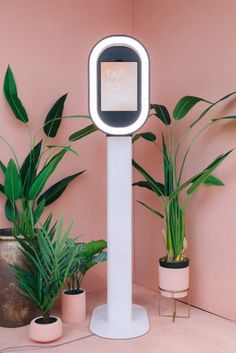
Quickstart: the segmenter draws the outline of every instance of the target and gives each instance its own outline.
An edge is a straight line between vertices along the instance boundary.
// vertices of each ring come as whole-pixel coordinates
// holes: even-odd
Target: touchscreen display
[[[137,62],[101,62],[101,111],[137,111],[137,69]]]

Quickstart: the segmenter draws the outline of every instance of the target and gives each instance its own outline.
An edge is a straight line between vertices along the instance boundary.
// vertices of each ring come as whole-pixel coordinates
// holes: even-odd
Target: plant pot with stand
[[[225,159],[233,151],[231,150],[218,156],[202,170],[188,179],[183,181],[183,173],[187,159],[193,145],[201,134],[209,128],[214,126],[217,122],[226,119],[236,120],[235,116],[220,117],[211,119],[202,127],[196,131],[195,127],[205,116],[212,108],[222,101],[226,100],[236,93],[236,91],[225,96],[214,102],[211,102],[201,98],[192,96],[184,96],[177,104],[173,112],[173,119],[171,119],[169,112],[165,106],[157,104],[151,104],[150,111],[150,116],[155,116],[163,122],[166,130],[162,132],[162,143],[158,141],[155,134],[151,132],[144,132],[137,134],[133,137],[133,143],[141,138],[154,144],[162,158],[164,175],[163,182],[158,181],[146,170],[139,164],[133,160],[133,167],[146,179],[135,183],[132,185],[148,189],[156,195],[162,207],[162,211],[153,208],[141,201],[139,203],[157,216],[163,220],[166,255],[159,260],[159,289],[162,296],[172,298],[174,303],[173,320],[176,315],[176,304],[174,300],[185,297],[189,294],[189,260],[187,256],[186,217],[187,208],[192,197],[202,184],[224,186],[223,182],[216,177],[212,175],[215,170]],[[182,135],[178,140],[177,127],[180,120],[184,118],[195,105],[200,102],[208,105],[195,120],[190,122],[186,127]],[[187,147],[184,144],[191,133],[194,134]]]

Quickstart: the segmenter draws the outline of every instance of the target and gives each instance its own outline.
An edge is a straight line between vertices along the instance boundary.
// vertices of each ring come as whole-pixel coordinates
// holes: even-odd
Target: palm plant
[[[74,263],[69,272],[66,284],[67,288],[66,294],[78,294],[82,292],[81,287],[82,282],[88,270],[94,266],[107,260],[107,252],[103,250],[107,249],[107,241],[100,239],[102,240],[91,241],[87,243],[75,243],[74,241],[70,241],[70,247],[72,248],[79,249],[78,255]]]
[[[216,185],[220,186],[224,185],[222,181],[212,175],[214,171],[229,155],[233,151],[231,150],[219,155],[208,165],[202,170],[188,179],[183,181],[183,172],[192,147],[199,136],[207,129],[216,124],[216,122],[225,119],[231,119],[235,120],[236,116],[229,116],[211,119],[205,126],[200,128],[196,133],[189,144],[181,160],[179,154],[184,142],[186,138],[193,129],[216,104],[227,99],[236,93],[233,92],[214,102],[209,101],[198,97],[190,96],[183,97],[177,104],[173,112],[173,121],[166,107],[162,105],[156,104],[151,104],[150,116],[154,116],[158,118],[163,122],[166,129],[166,136],[162,135],[162,141],[160,145],[156,139],[156,135],[151,132],[136,134],[133,138],[133,143],[141,138],[153,143],[161,155],[163,164],[164,175],[163,182],[158,181],[139,164],[133,159],[133,167],[143,176],[145,180],[139,181],[132,185],[145,188],[154,193],[160,201],[163,209],[161,212],[151,207],[142,201],[137,201],[157,216],[161,218],[164,223],[165,233],[166,256],[162,261],[169,262],[178,262],[186,260],[186,250],[187,248],[185,220],[187,207],[192,197],[202,184]],[[204,102],[207,106],[195,120],[189,124],[181,137],[177,142],[176,126],[180,120],[184,118],[191,109],[199,102]]]
[[[7,144],[11,152],[12,156],[6,166],[1,160],[0,167],[3,174],[4,181],[0,186],[0,191],[6,196],[5,211],[6,218],[14,224],[14,234],[25,234],[20,210],[24,210],[30,217],[29,204],[32,209],[35,226],[40,219],[44,211],[45,206],[49,205],[59,198],[70,183],[77,177],[85,172],[84,170],[71,175],[67,176],[50,187],[45,191],[43,190],[51,176],[61,161],[68,152],[78,155],[71,147],[69,143],[61,145],[53,145],[48,143],[48,139],[56,136],[61,123],[64,106],[67,97],[67,93],[63,95],[53,104],[46,117],[42,128],[39,129],[33,137],[29,125],[29,119],[26,110],[18,96],[15,79],[12,71],[9,66],[5,74],[4,85],[4,93],[7,101],[16,119],[23,123],[29,137],[29,152],[22,163],[18,160],[16,152],[3,136],[0,136],[0,140]],[[83,128],[80,134],[80,138],[86,135]],[[46,137],[40,139],[39,135],[42,131]],[[74,116],[77,117],[86,117],[84,116]]]
[[[49,224],[50,222],[35,230],[34,227],[33,213],[31,211],[31,220],[23,211],[23,218],[29,232],[24,238],[17,236],[25,262],[24,267],[16,265],[12,265],[16,276],[16,284],[20,291],[19,293],[38,307],[42,313],[43,317],[41,323],[45,324],[50,322],[50,313],[54,305],[56,300],[64,285],[79,251],[79,247],[74,247],[68,246],[70,232],[72,224],[63,232],[63,217],[61,217],[57,225],[50,229]]]

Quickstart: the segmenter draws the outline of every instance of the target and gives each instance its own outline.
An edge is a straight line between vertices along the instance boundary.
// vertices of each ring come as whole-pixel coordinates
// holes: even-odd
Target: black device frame
[[[128,47],[122,45],[120,46],[116,46],[110,47],[104,50],[100,55],[97,62],[97,80],[98,90],[97,110],[100,117],[103,122],[109,126],[118,128],[130,126],[132,124],[139,118],[141,107],[141,89],[142,85],[141,80],[141,62],[139,57],[137,53],[132,49]],[[101,62],[137,62],[137,111],[102,111],[101,108]]]

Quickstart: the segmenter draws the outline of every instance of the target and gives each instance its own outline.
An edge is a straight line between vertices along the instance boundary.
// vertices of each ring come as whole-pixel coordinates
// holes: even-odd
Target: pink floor
[[[43,353],[50,352],[63,353],[61,352],[80,353],[168,353],[236,353],[236,323],[213,315],[195,308],[191,308],[191,315],[190,319],[177,319],[173,324],[170,318],[163,318],[158,316],[158,300],[157,293],[148,290],[141,287],[135,286],[134,291],[134,302],[143,305],[148,309],[150,322],[150,331],[144,336],[134,339],[118,341],[100,338],[92,335],[89,329],[90,314],[92,309],[99,304],[104,303],[105,293],[101,292],[88,295],[88,317],[85,322],[76,325],[64,324],[64,334],[61,339],[47,346],[36,344],[28,339],[28,326],[14,329],[0,328],[0,353],[15,352],[26,352],[35,353],[39,351]],[[187,308],[185,304],[178,303],[178,309],[180,314],[185,314]],[[162,302],[163,308],[166,313],[170,303],[164,299]],[[85,338],[81,340],[78,338]]]

